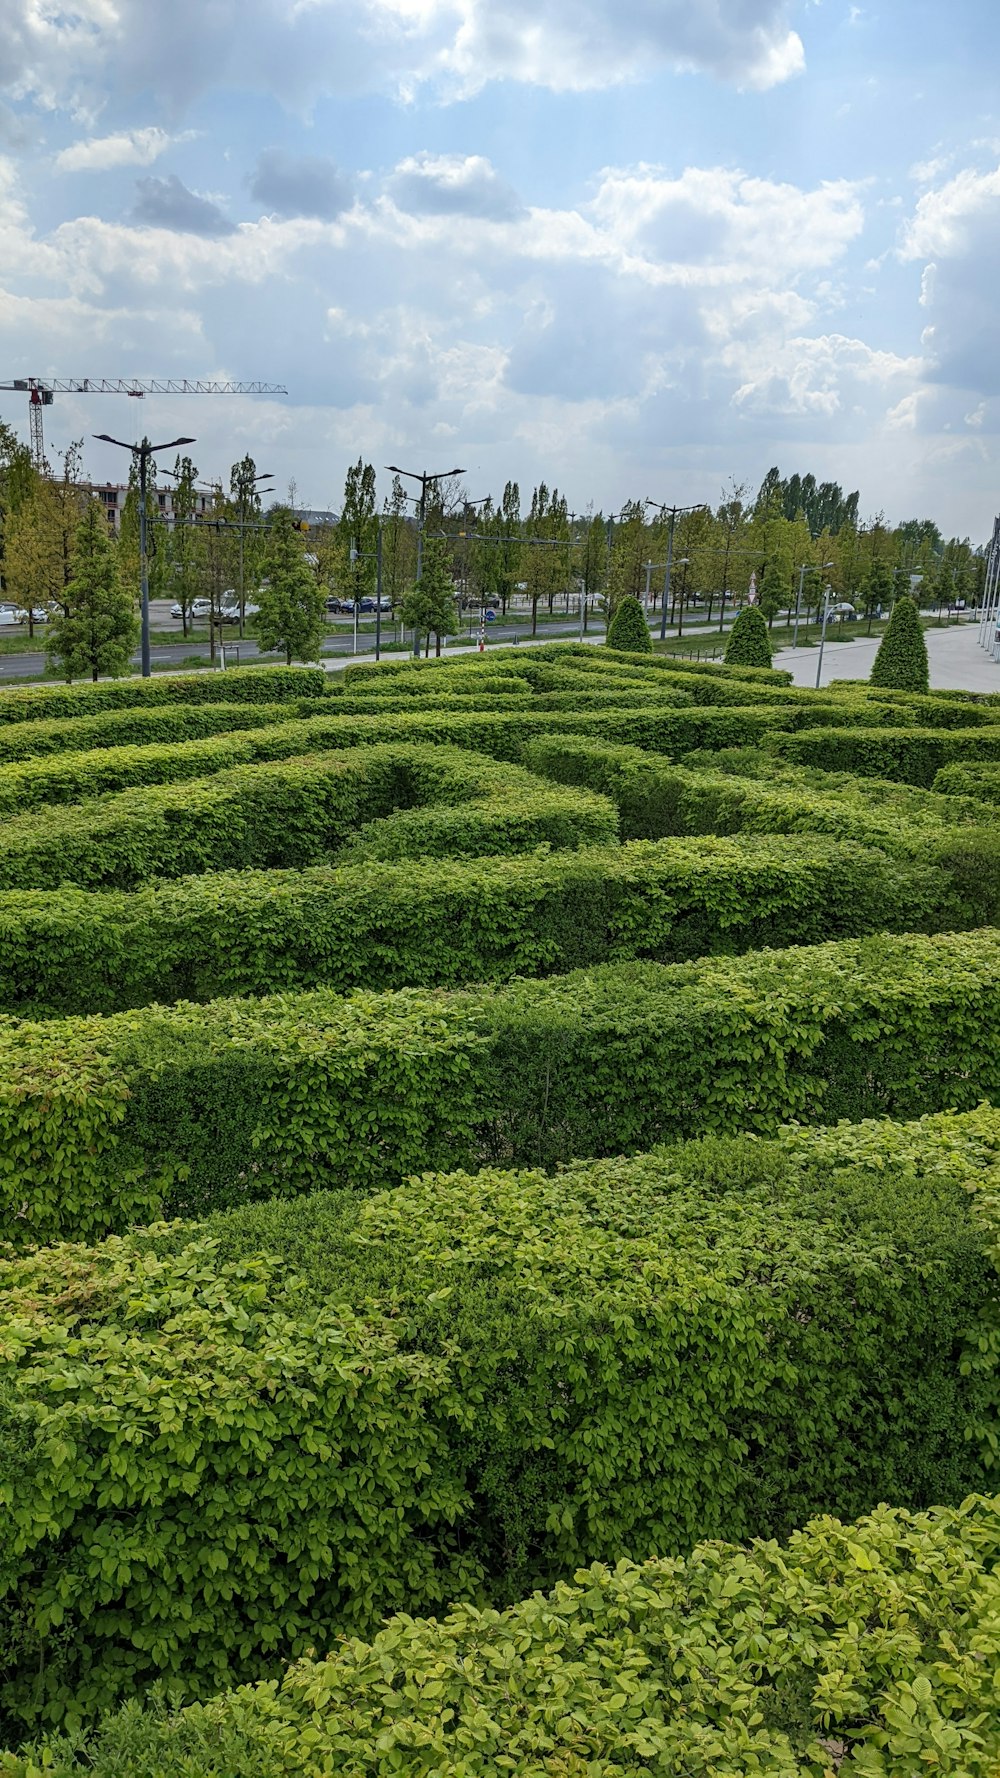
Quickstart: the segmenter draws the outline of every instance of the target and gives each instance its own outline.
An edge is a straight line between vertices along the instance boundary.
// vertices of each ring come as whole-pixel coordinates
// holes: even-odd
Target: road
[[[151,661],[155,667],[171,666],[196,657],[210,661],[210,645],[206,642],[185,642],[182,636],[176,643],[154,644],[151,648]],[[44,652],[0,656],[0,680],[37,677],[45,671],[46,661]],[[328,635],[322,649],[323,657],[354,656],[353,627],[345,627],[343,633]],[[260,656],[257,642],[250,638],[239,639],[235,632],[227,638],[227,657],[232,661],[238,647],[240,664],[245,664]],[[488,626],[488,638],[491,643],[527,638],[530,627],[526,624],[503,624],[498,622]],[[565,622],[548,623],[539,627],[539,640],[577,635],[579,626],[576,618]],[[374,648],[374,630],[358,633],[358,658],[370,656]],[[155,603],[151,608],[151,623],[154,629],[170,627],[169,606],[160,611]],[[386,622],[383,629],[383,642],[395,642],[398,634],[396,626]],[[590,633],[603,633],[603,622],[591,618]],[[468,635],[464,630],[454,641],[453,646],[468,645]],[[137,650],[132,657],[137,671],[142,661]]]

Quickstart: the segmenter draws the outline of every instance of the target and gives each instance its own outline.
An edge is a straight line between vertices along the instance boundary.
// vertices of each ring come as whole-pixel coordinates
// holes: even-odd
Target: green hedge
[[[579,1154],[617,1154],[705,1132],[771,1131],[790,1118],[811,1122],[967,1107],[1000,1090],[1000,932],[883,936],[674,965],[619,962],[554,978],[467,989],[338,995],[329,990],[39,1022],[0,1019],[0,1189],[4,1233],[13,1240],[90,1236],[162,1213],[199,1215],[206,1207],[333,1185],[369,1192],[425,1167],[441,1170],[490,1162],[553,1165]]]
[[[528,744],[523,757],[532,770],[561,783],[589,788],[610,797],[619,809],[622,840],[655,839],[671,834],[820,833],[885,850],[897,858],[921,862],[941,874],[950,887],[938,903],[937,923],[952,928],[1000,923],[1000,835],[989,821],[988,805],[966,796],[935,794],[904,784],[796,769],[760,751],[693,755],[690,765],[679,766],[647,752],[571,736],[549,737]],[[724,769],[704,769],[707,761]]]
[[[0,765],[19,763],[56,754],[126,746],[173,745],[237,731],[280,725],[326,715],[337,706],[315,698],[279,704],[213,704],[169,706],[147,710],[133,709],[92,716],[0,726]]]
[[[148,786],[85,802],[18,815],[0,826],[0,887],[46,888],[67,884],[130,888],[154,876],[175,877],[206,870],[305,866],[324,862],[346,847],[352,856],[381,858],[517,852],[542,844],[560,847],[615,843],[618,816],[607,799],[546,784],[517,766],[504,766],[457,749],[384,745],[241,766],[182,783]]]
[[[271,703],[326,695],[330,681],[322,668],[269,666],[222,672],[153,677],[147,680],[136,678],[75,686],[41,685],[5,690],[0,694],[0,724],[88,715],[132,707],[143,708],[177,704],[191,705],[206,702]]]
[[[460,1606],[442,1619],[395,1618],[368,1643],[351,1641],[324,1659],[306,1659],[292,1668],[279,1689],[268,1683],[176,1711],[132,1702],[82,1744],[62,1741],[0,1766],[9,1778],[250,1778],[337,1771],[373,1778],[583,1778],[619,1778],[622,1773],[684,1774],[686,1778],[866,1778],[996,1778],[1000,1749],[994,1660],[1000,1502],[971,1498],[958,1509],[915,1514],[887,1507],[846,1526],[825,1515],[792,1536],[786,1549],[770,1542],[745,1549],[702,1544],[684,1561],[592,1566],[546,1597],[537,1595],[502,1614]]]
[[[388,1610],[436,1610],[456,1596],[504,1602],[593,1560],[685,1551],[696,1538],[784,1534],[814,1510],[857,1514],[889,1492],[900,1506],[955,1502],[985,1479],[981,1459],[964,1434],[980,1413],[986,1382],[960,1362],[972,1330],[995,1296],[996,1275],[973,1216],[973,1189],[1000,1161],[1000,1114],[986,1110],[966,1120],[821,1132],[786,1142],[716,1141],[562,1174],[500,1173],[421,1179],[365,1203],[327,1194],[85,1249],[50,1249],[1,1264],[2,1425],[8,1510],[0,1540],[6,1611],[0,1635],[0,1703],[15,1724],[93,1712],[157,1679],[203,1695],[350,1632],[369,1632]]]
[[[785,721],[798,722],[798,712],[781,708],[708,709],[673,707],[668,700],[651,700],[635,710],[638,701],[585,712],[541,711],[519,702],[517,708],[471,710],[455,700],[435,701],[429,709],[404,704],[396,711],[386,711],[383,701],[369,713],[348,713],[348,700],[318,700],[310,707],[250,707],[249,720],[242,720],[245,707],[225,706],[207,706],[195,711],[125,712],[100,718],[0,729],[0,763],[16,763],[37,755],[131,744],[180,742],[290,720],[310,722],[310,745],[333,747],[368,746],[382,741],[427,742],[464,746],[516,762],[528,740],[550,732],[587,733],[609,740],[643,745],[678,757],[698,747],[756,746],[766,732]]]
[[[938,773],[934,781],[934,789],[945,794],[972,797],[988,804],[1000,804],[1000,764],[957,763],[944,766]]]
[[[429,859],[267,872],[246,871],[151,883],[131,894],[73,889],[0,892],[0,1007],[27,1016],[117,1011],[152,1003],[317,987],[392,989],[564,972],[616,958],[678,961],[698,955],[818,941],[879,930],[931,930],[942,925],[948,883],[931,869],[889,861],[882,852],[811,836],[789,839],[752,836],[738,839],[669,840],[654,844],[503,858]]]
[[[781,756],[796,763],[825,770],[894,779],[930,788],[940,768],[953,761],[1000,760],[1000,726],[992,724],[970,729],[820,727],[794,734],[779,734],[769,743]]]

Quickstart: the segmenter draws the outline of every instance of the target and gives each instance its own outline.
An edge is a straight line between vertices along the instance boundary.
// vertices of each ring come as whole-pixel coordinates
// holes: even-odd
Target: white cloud
[[[311,0],[289,7],[286,0],[218,0],[207,10],[199,0],[173,0],[169,31],[150,30],[148,10],[139,0],[78,0],[65,11],[30,0],[6,0],[4,89],[16,98],[31,98],[46,111],[64,107],[93,118],[109,93],[132,98],[151,90],[175,112],[212,86],[270,92],[291,107],[303,108],[324,94],[414,90],[430,82],[444,96],[468,96],[494,80],[515,80],[556,90],[583,91],[643,78],[656,67],[699,71],[741,87],[766,89],[799,73],[804,65],[803,43],[787,22],[793,0],[584,0]]]
[[[174,136],[154,125],[144,128],[124,131],[101,137],[91,137],[72,144],[55,155],[54,166],[57,172],[105,171],[130,165],[148,166],[174,144],[192,139],[193,131]]]
[[[919,198],[913,217],[904,228],[900,250],[903,260],[952,255],[965,251],[972,245],[977,224],[986,212],[991,211],[1000,195],[1000,166],[986,173],[969,168],[963,170],[941,187],[925,193]]]

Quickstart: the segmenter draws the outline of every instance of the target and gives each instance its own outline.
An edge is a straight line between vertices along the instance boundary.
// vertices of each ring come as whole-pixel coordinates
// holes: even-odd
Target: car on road
[[[858,614],[854,605],[849,602],[842,602],[831,605],[828,609],[828,618],[841,622],[855,620]]]

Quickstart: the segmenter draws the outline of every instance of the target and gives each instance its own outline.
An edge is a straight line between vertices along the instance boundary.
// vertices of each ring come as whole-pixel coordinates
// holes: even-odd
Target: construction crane
[[[71,379],[24,377],[0,384],[0,390],[24,392],[28,394],[31,449],[36,468],[42,473],[45,468],[43,409],[52,404],[55,393],[90,394],[122,394],[134,398],[142,398],[147,394],[201,394],[208,395],[241,394],[286,395],[288,390],[284,386],[255,381],[241,382],[177,379],[152,379],[148,380],[91,378]]]

